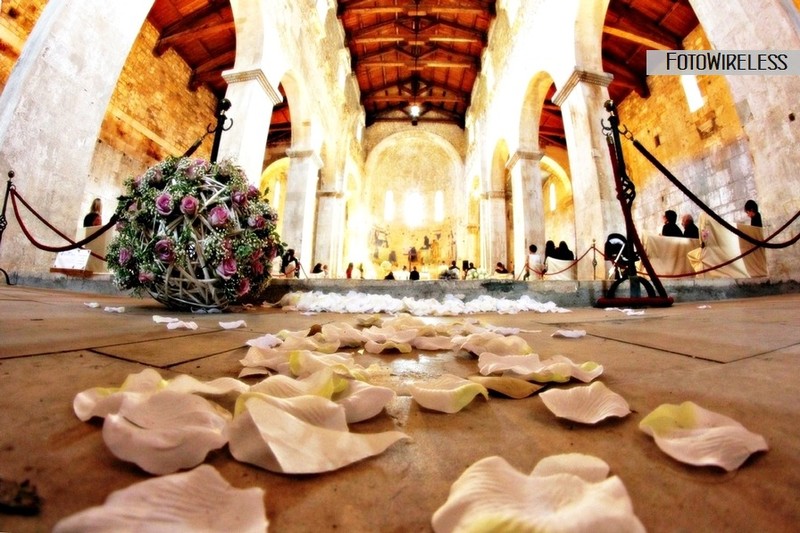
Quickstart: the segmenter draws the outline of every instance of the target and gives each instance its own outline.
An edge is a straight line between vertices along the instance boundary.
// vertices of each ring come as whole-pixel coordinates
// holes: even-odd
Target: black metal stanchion
[[[12,179],[15,174],[13,170],[9,170],[8,175],[8,179],[2,208],[2,212],[0,212],[0,244],[2,241],[2,236],[7,226],[6,211],[7,206],[11,190],[13,186]],[[0,272],[4,275],[7,285],[13,285],[10,281],[9,275],[4,269],[0,268]]]
[[[617,193],[624,217],[627,238],[624,247],[625,269],[621,277],[613,282],[604,297],[599,298],[596,307],[639,306],[667,307],[673,304],[673,298],[668,296],[646,255],[633,221],[631,207],[636,195],[635,186],[627,175],[620,141],[619,118],[616,112],[616,106],[612,100],[608,100],[604,105],[609,114],[608,126],[603,122],[603,129],[607,136],[610,148],[613,148],[611,155]],[[630,297],[616,297],[616,290],[624,281],[630,284]],[[636,266],[637,256],[641,261],[651,281],[638,275]],[[642,285],[647,292],[648,297],[642,297],[641,292]]]
[[[214,132],[215,134],[213,141],[210,161],[213,163],[217,161],[221,138],[222,133],[231,129],[234,120],[226,117],[225,113],[231,106],[230,100],[223,98],[219,103],[217,113],[217,123],[215,128],[211,129],[210,124],[207,130],[208,134]],[[227,125],[225,124],[229,121]]]

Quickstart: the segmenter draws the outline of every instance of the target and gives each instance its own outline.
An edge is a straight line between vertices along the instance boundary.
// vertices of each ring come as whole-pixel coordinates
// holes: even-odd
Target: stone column
[[[613,170],[606,139],[600,122],[608,118],[603,104],[608,100],[607,87],[613,77],[609,74],[575,70],[553,97],[553,102],[561,107],[568,148],[575,210],[576,244],[576,256],[592,246],[592,238],[603,244],[607,235],[612,232],[625,233],[624,218],[617,198]],[[578,264],[578,279],[592,279],[592,264],[585,260]]]
[[[232,103],[227,115],[232,122],[230,130],[222,133],[218,159],[232,158],[243,168],[251,184],[258,185],[260,181],[273,106],[282,101],[282,96],[270,83],[261,68],[224,71],[223,77],[228,84],[226,98]]]
[[[86,179],[104,116],[119,76],[153,2],[109,2],[105,0],[64,0],[57,2],[48,2],[32,31],[0,96],[0,176],[4,189],[8,171],[13,168],[18,192],[47,220],[66,234],[72,234],[83,214],[81,210]],[[0,266],[11,273],[40,275],[48,272],[55,255],[34,248],[20,230],[10,207],[6,213],[8,224],[0,248]],[[48,244],[67,244],[28,214],[24,219],[38,240]],[[117,206],[107,206],[106,219]]]
[[[482,251],[484,267],[491,272],[498,261],[502,262],[508,267],[507,247],[506,208],[505,191],[488,191],[482,195],[481,204],[481,210],[482,218],[481,222],[482,240],[485,244]]]
[[[317,153],[311,150],[288,149],[286,155],[291,159],[287,179],[287,187],[284,205],[282,239],[290,248],[294,248],[307,273],[313,267],[314,237],[316,214],[316,191],[319,178],[319,171],[322,166],[322,161]]]
[[[344,220],[345,205],[344,194],[338,191],[317,191],[318,212],[315,241],[314,263],[319,262],[328,265],[330,277],[344,275],[340,272],[341,260],[343,253],[343,242],[345,233]]]
[[[506,168],[511,174],[511,178],[513,197],[513,209],[514,241],[513,246],[515,267],[518,274],[527,262],[528,248],[529,244],[536,244],[539,249],[543,250],[545,235],[544,206],[543,208],[540,162],[544,154],[539,151],[524,151],[518,150],[510,158]]]

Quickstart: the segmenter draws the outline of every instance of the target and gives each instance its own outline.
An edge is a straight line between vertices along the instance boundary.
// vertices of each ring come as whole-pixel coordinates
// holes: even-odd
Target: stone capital
[[[287,158],[288,156],[291,160],[298,159],[304,159],[308,158],[311,162],[315,164],[317,168],[321,168],[323,163],[321,158],[314,150],[310,149],[304,149],[290,148],[285,151]]]
[[[506,195],[505,191],[488,191],[481,194],[481,198],[486,200],[491,199],[505,199]]]
[[[339,191],[317,191],[317,198],[321,198],[340,199],[344,198],[344,194]]]
[[[252,69],[230,70],[224,71],[222,74],[224,80],[229,84],[252,81],[256,81],[268,97],[274,106],[282,102],[283,98],[279,91],[271,85],[264,72],[261,68],[250,68]]]
[[[600,73],[592,72],[576,68],[564,84],[553,96],[551,100],[555,105],[562,106],[573,90],[580,82],[607,87],[613,79],[613,75],[609,73],[601,72]]]
[[[517,150],[511,156],[505,166],[506,170],[510,172],[516,165],[520,160],[540,161],[545,154],[541,151],[535,150],[526,151],[528,150]]]

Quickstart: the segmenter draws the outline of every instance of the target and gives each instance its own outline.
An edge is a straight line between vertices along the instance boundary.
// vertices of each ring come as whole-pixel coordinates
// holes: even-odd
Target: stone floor
[[[603,458],[626,485],[638,517],[650,532],[699,531],[797,531],[800,517],[800,299],[799,293],[734,300],[682,303],[632,316],[609,310],[578,307],[565,314],[480,315],[475,317],[495,325],[537,331],[521,334],[543,358],[562,353],[577,362],[593,360],[606,367],[600,380],[627,399],[634,413],[589,427],[557,419],[536,396],[516,401],[493,395],[488,402],[480,397],[456,415],[431,412],[401,394],[379,417],[358,424],[354,431],[371,432],[400,429],[413,439],[396,443],[382,454],[334,472],[317,475],[280,475],[235,461],[224,448],[206,458],[234,487],[262,486],[271,531],[430,532],[432,513],[446,501],[450,486],[469,465],[492,454],[501,456],[525,473],[545,456],[578,451]],[[32,482],[43,499],[40,515],[29,517],[0,514],[0,531],[21,532],[49,531],[59,519],[102,502],[113,491],[151,477],[134,465],[116,459],[103,444],[100,423],[78,421],[71,408],[75,394],[93,386],[118,386],[127,375],[151,366],[168,378],[183,372],[204,379],[239,375],[245,340],[284,329],[299,329],[331,321],[355,322],[355,316],[330,314],[306,315],[273,307],[225,314],[223,320],[246,319],[246,329],[221,330],[218,315],[189,315],[168,311],[152,300],[16,286],[0,285],[0,478]],[[771,450],[753,456],[736,471],[684,465],[668,457],[637,427],[641,419],[658,405],[689,400],[732,418],[765,437]],[[430,379],[445,371],[465,376],[476,372],[476,360],[459,353],[356,357],[362,365],[377,361],[390,366],[396,383]],[[151,319],[155,313],[198,322],[198,330],[169,330]],[[588,335],[577,340],[550,337],[558,328],[585,329]],[[123,314],[103,312],[103,306],[125,306]],[[99,302],[101,308],[88,308],[84,302]]]

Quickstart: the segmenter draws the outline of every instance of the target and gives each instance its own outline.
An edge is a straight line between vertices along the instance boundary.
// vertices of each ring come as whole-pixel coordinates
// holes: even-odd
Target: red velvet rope
[[[33,245],[42,250],[50,252],[59,252],[77,249],[94,240],[107,231],[116,224],[117,217],[113,216],[109,222],[99,230],[92,235],[77,242],[65,235],[46,220],[27,203],[19,194],[13,186],[10,192],[15,216],[24,234]],[[46,226],[71,244],[66,246],[60,246],[60,247],[44,245],[36,240],[26,227],[21,217],[17,203],[17,199]],[[90,252],[92,256],[104,261],[106,260],[105,256],[101,256],[93,252]]]

